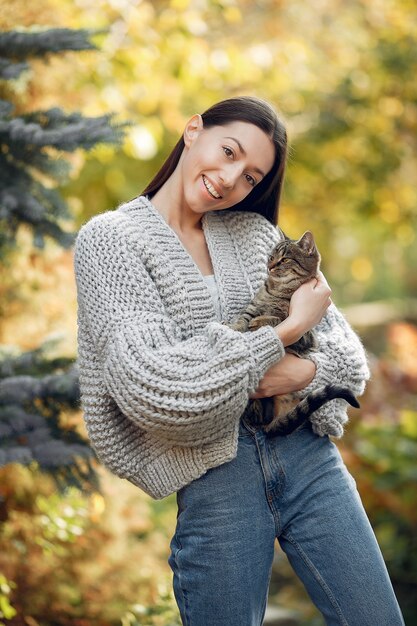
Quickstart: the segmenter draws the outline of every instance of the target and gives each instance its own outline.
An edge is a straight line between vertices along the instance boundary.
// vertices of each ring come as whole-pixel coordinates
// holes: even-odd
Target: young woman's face
[[[195,115],[187,124],[184,134],[185,149],[183,155],[181,168],[183,200],[190,209],[198,213],[229,208],[244,199],[272,168],[275,156],[275,150],[272,140],[263,131],[253,124],[237,121],[224,126],[215,126],[204,130],[201,116]]]

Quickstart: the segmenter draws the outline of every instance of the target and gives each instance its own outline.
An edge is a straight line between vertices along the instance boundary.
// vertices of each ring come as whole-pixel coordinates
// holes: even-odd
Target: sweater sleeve
[[[332,303],[325,315],[315,328],[319,345],[317,352],[312,352],[305,357],[314,362],[316,366],[316,373],[311,383],[300,392],[300,396],[303,397],[312,391],[329,383],[335,383],[349,387],[356,397],[364,393],[366,382],[371,377],[365,350],[360,340],[343,315]],[[344,400],[336,399],[326,404],[312,416],[313,430],[320,435],[330,434],[339,437],[343,434],[343,425],[347,420],[347,404]]]
[[[211,442],[230,432],[230,422],[239,419],[248,401],[249,394],[255,390],[267,369],[286,354],[283,345],[271,327],[264,327],[253,333],[239,333],[215,321],[209,323],[202,332],[186,339],[182,339],[182,332],[174,320],[167,316],[162,299],[138,252],[133,255],[126,245],[126,234],[115,221],[100,214],[88,222],[79,232],[74,248],[74,262],[78,300],[102,366],[103,376],[108,392],[125,415],[145,430],[172,444],[192,447]]]

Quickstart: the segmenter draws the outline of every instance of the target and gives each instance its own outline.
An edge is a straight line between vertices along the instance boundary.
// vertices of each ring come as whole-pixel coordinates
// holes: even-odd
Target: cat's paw
[[[275,327],[279,321],[276,316],[264,315],[259,315],[249,321],[248,325],[248,329],[254,331],[261,327],[269,325]]]

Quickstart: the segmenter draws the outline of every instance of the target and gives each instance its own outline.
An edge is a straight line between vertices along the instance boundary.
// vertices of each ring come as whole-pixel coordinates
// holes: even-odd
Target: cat
[[[315,277],[318,271],[321,259],[311,231],[306,231],[299,240],[292,240],[283,233],[284,239],[279,242],[270,254],[267,265],[268,275],[264,283],[246,308],[237,319],[226,325],[241,332],[253,331],[265,325],[276,326],[288,316],[290,299],[295,290],[305,282]],[[308,394],[301,402],[295,392],[270,398],[252,399],[248,404],[243,416],[254,426],[262,426],[267,436],[286,435],[291,433],[307,421],[313,413],[328,401],[341,397],[358,409],[360,405],[350,389],[336,384],[328,384]],[[311,329],[292,345],[286,347],[286,351],[301,357],[318,348],[315,330]]]

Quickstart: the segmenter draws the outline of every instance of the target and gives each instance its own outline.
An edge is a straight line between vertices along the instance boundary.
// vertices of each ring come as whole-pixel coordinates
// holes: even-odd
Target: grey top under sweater
[[[233,321],[251,299],[266,279],[268,255],[280,238],[279,230],[260,214],[230,210],[205,212],[201,223],[211,258],[218,290],[219,310],[217,315],[206,280],[178,237],[147,197],[142,196],[92,218],[80,230],[75,244],[74,259],[78,299],[78,357],[82,406],[88,434],[98,457],[109,470],[139,487],[155,499],[163,498],[202,475],[209,469],[236,457],[240,419],[249,398],[268,368],[284,356],[284,347],[271,326],[265,326],[254,332],[241,333],[225,326],[219,320]],[[365,352],[359,339],[333,303],[317,327],[319,350],[308,357],[316,363],[316,376],[299,397],[328,382],[340,382],[349,386],[356,396],[362,393],[369,375]],[[333,400],[312,416],[313,429],[319,435],[341,436],[347,417],[345,400]]]
[[[204,277],[212,298],[215,311],[217,320],[221,320],[220,298],[214,273],[213,275],[205,275]]]

